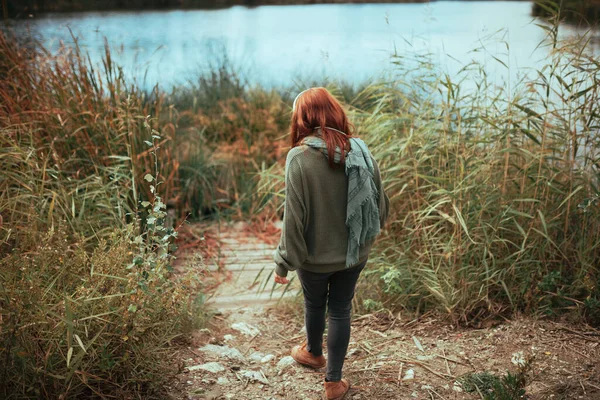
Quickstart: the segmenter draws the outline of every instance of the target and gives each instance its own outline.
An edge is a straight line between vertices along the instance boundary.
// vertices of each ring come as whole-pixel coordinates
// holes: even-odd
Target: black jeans
[[[367,261],[353,268],[331,273],[316,273],[298,269],[297,274],[302,285],[305,302],[305,321],[307,333],[307,348],[313,355],[318,356],[322,355],[322,346],[325,323],[326,306],[328,306],[328,319],[329,324],[327,344],[328,355],[326,380],[335,382],[341,380],[344,360],[347,351],[350,335],[350,322],[353,299],[357,280]]]

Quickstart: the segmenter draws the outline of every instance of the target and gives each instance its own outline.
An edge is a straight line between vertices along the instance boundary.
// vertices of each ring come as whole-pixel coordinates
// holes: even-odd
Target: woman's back
[[[290,172],[298,172],[303,186],[303,197],[306,214],[304,238],[307,246],[307,259],[304,266],[311,270],[317,270],[325,272],[330,272],[344,266],[345,262],[348,233],[345,223],[348,180],[343,168],[331,168],[326,157],[318,150],[303,145],[295,148],[291,151],[292,163],[297,164],[298,169]],[[289,177],[294,179],[294,174]]]
[[[286,197],[286,212],[302,215],[302,236],[295,239],[306,243],[306,253],[303,264],[303,268],[315,272],[331,272],[341,270],[346,267],[346,261],[348,237],[348,229],[346,225],[346,219],[348,188],[348,179],[343,166],[336,168],[331,167],[327,157],[320,151],[306,145],[294,147],[288,154],[286,164],[286,170],[288,184],[293,192]],[[367,258],[372,242],[368,242],[359,251],[359,264]],[[381,184],[378,170],[375,163],[376,169],[374,179],[377,188],[381,191]],[[383,201],[381,214],[384,220],[387,208]],[[379,196],[386,196],[382,192]]]
[[[286,157],[284,220],[280,243],[274,254],[276,265],[275,283],[288,284],[287,271],[297,271],[305,298],[305,316],[307,340],[304,344],[293,348],[291,354],[297,362],[317,369],[327,366],[324,398],[341,400],[348,391],[351,384],[341,376],[350,336],[350,316],[356,283],[367,261],[369,251],[387,216],[389,201],[382,188],[379,169],[363,140],[351,136],[351,125],[338,101],[325,88],[313,88],[300,93],[294,102],[290,136],[292,148]],[[329,314],[328,361],[324,357],[322,351],[326,306]]]

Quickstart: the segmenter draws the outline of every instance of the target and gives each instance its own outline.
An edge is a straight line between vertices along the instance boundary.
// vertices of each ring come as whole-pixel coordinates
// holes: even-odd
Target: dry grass
[[[396,85],[401,91],[394,102],[382,100],[377,108],[361,113],[361,129],[380,162],[393,207],[388,233],[380,243],[380,266],[386,290],[397,297],[401,305],[441,309],[457,320],[468,321],[485,314],[517,311],[552,313],[576,309],[598,324],[600,237],[594,226],[600,212],[598,181],[599,144],[597,138],[600,65],[585,49],[586,37],[577,43],[558,42],[556,26],[547,29],[548,64],[537,72],[537,76],[514,87],[494,87],[487,81],[483,66],[472,66],[456,78],[398,80]],[[463,82],[476,82],[473,88],[462,88]]]
[[[150,104],[134,88],[126,89],[124,80],[107,53],[103,72],[94,71],[76,49],[45,59],[43,52],[21,48],[0,34],[0,321],[0,357],[3,367],[0,373],[0,396],[4,398],[164,398],[164,384],[178,369],[165,357],[175,339],[201,322],[202,307],[199,282],[191,276],[175,277],[171,272],[170,245],[176,233],[167,223],[165,205],[158,193],[167,195],[174,188],[162,179],[169,174],[170,152],[167,148],[158,152],[158,147],[167,140],[149,126],[159,122],[148,117]]]
[[[440,310],[457,322],[476,323],[492,315],[510,315],[518,310],[549,315],[566,312],[585,317],[590,323],[599,324],[600,307],[600,232],[595,228],[600,212],[600,201],[598,185],[600,149],[597,137],[600,65],[586,48],[589,38],[585,37],[576,42],[560,42],[557,25],[546,28],[547,38],[543,44],[550,54],[546,64],[533,75],[514,86],[492,84],[487,78],[485,65],[469,64],[454,78],[439,72],[427,55],[399,56],[396,80],[369,86],[353,98],[349,107],[351,118],[379,161],[392,208],[387,228],[370,260],[380,278],[378,288],[369,289],[376,295],[370,307],[380,304],[393,309],[402,308],[419,313],[432,309]],[[281,190],[281,169],[275,167],[262,175],[271,188]]]

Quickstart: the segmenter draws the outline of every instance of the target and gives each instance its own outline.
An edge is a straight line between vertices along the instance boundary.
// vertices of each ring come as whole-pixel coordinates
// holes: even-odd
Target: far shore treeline
[[[101,0],[83,0],[79,1],[71,0],[1,0],[4,16],[14,18],[24,18],[41,13],[50,12],[106,11],[111,10],[149,10],[172,9],[198,9],[221,8],[236,6],[282,5],[348,3],[424,3],[428,0]]]
[[[362,3],[421,3],[430,2],[426,0],[102,0],[83,0],[79,1],[71,0],[0,0],[3,19],[14,18],[18,19],[34,17],[39,14],[51,12],[115,11],[122,10],[153,10],[225,8],[235,6],[288,5]],[[545,17],[558,14],[561,20],[576,24],[592,25],[597,23],[600,19],[600,0],[537,0],[532,7],[532,16]]]

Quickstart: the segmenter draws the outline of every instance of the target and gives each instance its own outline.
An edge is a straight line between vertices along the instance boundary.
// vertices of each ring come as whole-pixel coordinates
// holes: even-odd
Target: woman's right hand
[[[274,280],[275,278],[275,283],[282,284],[288,284],[289,282],[289,281],[286,277],[282,277],[275,273]]]

